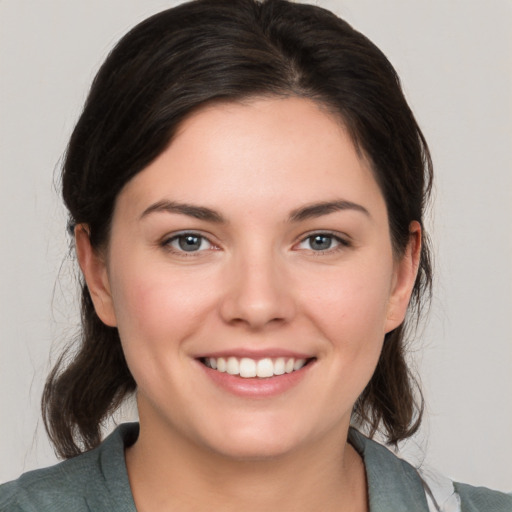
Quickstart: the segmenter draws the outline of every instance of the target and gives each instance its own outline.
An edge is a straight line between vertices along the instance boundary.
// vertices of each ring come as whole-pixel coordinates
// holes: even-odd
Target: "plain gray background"
[[[436,173],[436,190],[431,229],[435,244],[437,280],[429,324],[413,346],[413,356],[421,373],[428,409],[422,433],[404,447],[404,452],[458,480],[512,491],[512,73],[512,4],[511,0],[324,0],[316,3],[335,11],[374,41],[398,69],[407,96],[432,149]],[[39,399],[50,359],[75,331],[77,322],[72,263],[67,254],[65,215],[53,182],[58,180],[60,159],[94,73],[114,43],[136,22],[177,2],[157,0],[0,0],[0,439],[0,481],[10,480],[23,471],[55,462],[40,422]]]

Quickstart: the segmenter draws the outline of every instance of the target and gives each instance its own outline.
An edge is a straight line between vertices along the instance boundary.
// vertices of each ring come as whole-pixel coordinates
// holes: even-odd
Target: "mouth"
[[[268,357],[257,359],[246,357],[240,358],[232,356],[228,357],[203,357],[198,360],[207,367],[218,372],[240,377],[246,379],[252,378],[261,379],[266,379],[277,376],[294,373],[300,370],[312,362],[317,358],[304,358],[282,357],[272,358]]]

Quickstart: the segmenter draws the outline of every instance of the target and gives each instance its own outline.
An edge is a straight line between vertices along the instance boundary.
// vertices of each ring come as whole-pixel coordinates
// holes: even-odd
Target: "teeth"
[[[226,360],[223,358],[218,358],[216,363],[217,367],[216,369],[220,372],[226,372],[227,367]],[[213,368],[213,365],[210,366]],[[213,359],[215,358],[210,358]]]
[[[272,377],[274,374],[274,367],[273,362],[270,358],[266,358],[258,361],[257,366],[257,376],[260,378],[265,378]]]
[[[239,373],[241,377],[247,378],[256,377],[257,373],[257,365],[255,361],[249,358],[242,358],[240,362],[239,369]]]
[[[207,366],[220,372],[226,372],[231,375],[238,375],[243,378],[267,378],[299,370],[306,364],[306,359],[285,358],[281,357],[276,359],[266,358],[256,360],[249,358],[242,358],[230,357],[226,358],[221,357],[217,358],[207,358],[203,361]]]
[[[305,364],[306,361],[303,359],[299,359],[295,361],[293,367],[294,370],[298,370],[302,368]]]
[[[236,375],[240,373],[238,360],[234,357],[229,357],[227,361],[227,368],[226,370],[228,374],[232,375]]]
[[[285,373],[285,359],[283,358],[279,358],[275,360],[274,365],[274,369],[273,373],[276,375],[281,375]]]

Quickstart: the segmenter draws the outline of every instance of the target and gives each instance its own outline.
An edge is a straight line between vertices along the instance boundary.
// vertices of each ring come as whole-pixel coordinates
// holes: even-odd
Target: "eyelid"
[[[342,250],[346,248],[352,247],[352,242],[349,236],[345,234],[336,231],[326,230],[316,230],[311,232],[301,235],[300,239],[294,244],[294,248],[311,238],[318,236],[327,236],[332,238],[339,244],[334,247],[323,250],[303,249],[316,254],[326,254],[335,252],[338,250]]]
[[[167,234],[158,242],[161,247],[181,256],[195,256],[210,250],[218,250],[219,246],[211,240],[211,236],[207,235],[200,231],[194,230],[183,230]],[[210,246],[206,249],[202,249],[195,251],[187,251],[178,249],[172,246],[170,243],[184,236],[192,236],[200,238],[207,241]]]
[[[196,256],[202,253],[213,250],[220,250],[219,244],[212,241],[212,236],[199,230],[180,230],[180,231],[169,233],[162,237],[158,243],[159,246],[181,256]],[[323,254],[328,254],[351,247],[353,244],[350,236],[345,233],[329,230],[316,230],[301,235],[293,245],[292,249],[299,250],[305,250],[318,255]],[[187,251],[176,248],[171,245],[171,242],[188,235],[197,237],[203,239],[209,244],[209,248],[193,251]],[[323,250],[306,249],[302,249],[297,246],[316,236],[326,236],[332,238],[336,243],[335,247],[331,247]]]

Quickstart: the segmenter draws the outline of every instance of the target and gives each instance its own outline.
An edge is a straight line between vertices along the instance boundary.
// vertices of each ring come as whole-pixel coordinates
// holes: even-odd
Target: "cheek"
[[[153,399],[160,396],[164,403],[178,407],[178,394],[170,394],[169,389],[184,381],[189,362],[187,354],[199,329],[205,322],[205,311],[209,311],[213,302],[209,288],[205,288],[203,279],[193,280],[180,272],[171,272],[167,269],[155,264],[139,266],[136,273],[134,265],[116,269],[116,274],[112,276],[114,303],[120,338],[127,363],[141,393],[151,398],[155,408],[159,408],[158,402]]]
[[[164,345],[168,347],[178,345],[190,335],[200,322],[200,318],[209,307],[212,301],[210,288],[204,284],[208,282],[207,276],[192,277],[186,272],[170,272],[168,266],[155,264],[139,264],[133,261],[117,267],[115,272],[111,276],[111,281],[115,312],[121,339],[125,347],[136,343],[140,350],[150,351]]]
[[[308,308],[316,323],[321,326],[329,333],[329,338],[335,340],[341,338],[347,343],[359,346],[366,341],[371,342],[374,338],[380,339],[384,337],[388,306],[392,281],[392,264],[391,259],[389,265],[372,265],[368,264],[362,265],[357,268],[352,267],[316,276],[315,287],[308,293],[305,289],[303,295]]]
[[[342,269],[323,278],[317,274],[315,291],[306,296],[304,310],[308,311],[309,316],[324,339],[328,340],[328,344],[324,345],[325,360],[329,362],[329,370],[324,379],[333,386],[332,393],[341,400],[355,401],[371,378],[379,359],[386,331],[386,322],[392,279],[393,258],[389,257],[389,264],[376,257],[373,261],[381,264],[367,264],[357,268],[353,265],[348,272]],[[347,394],[339,393],[339,389],[344,389]]]

